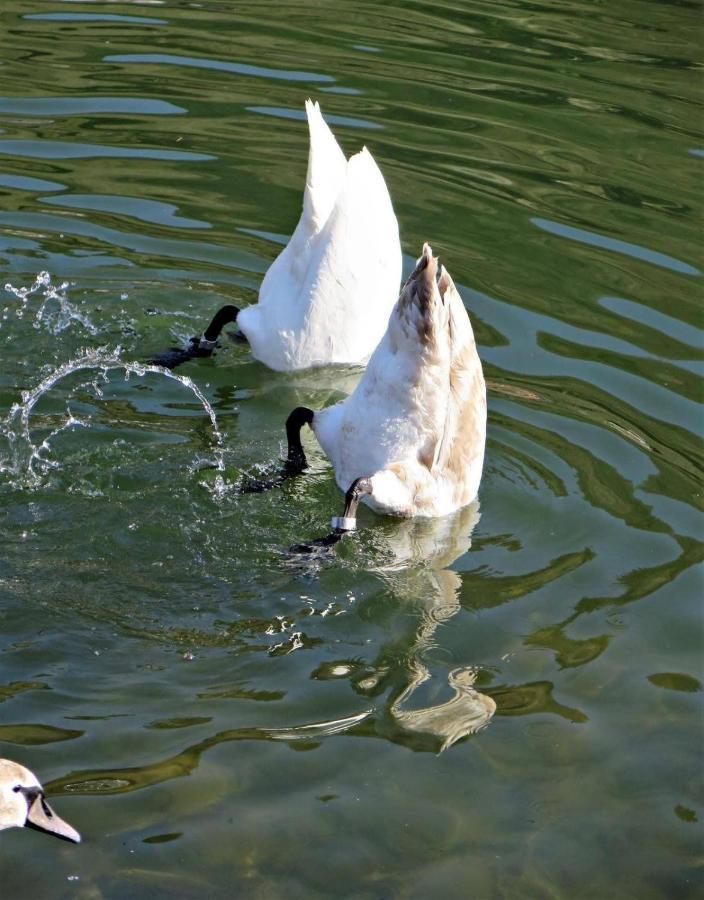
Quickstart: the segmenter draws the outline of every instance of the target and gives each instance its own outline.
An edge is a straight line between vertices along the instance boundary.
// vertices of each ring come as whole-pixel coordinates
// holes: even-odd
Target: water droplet
[[[67,408],[67,420],[37,446],[32,440],[30,421],[33,409],[41,397],[49,391],[62,379],[78,371],[95,369],[104,382],[108,382],[108,372],[113,369],[124,370],[126,380],[133,374],[139,377],[152,373],[161,375],[177,382],[192,392],[202,404],[210,420],[216,443],[213,466],[218,472],[224,471],[224,443],[213,408],[199,387],[188,377],[154,365],[123,361],[120,357],[121,347],[110,350],[106,346],[85,351],[83,356],[70,360],[47,374],[34,389],[20,392],[22,402],[13,404],[8,415],[0,424],[0,430],[13,447],[14,458],[10,470],[36,484],[47,467],[55,468],[58,464],[48,460],[40,454],[49,450],[52,438],[62,431],[75,425],[85,426],[89,424],[74,417]],[[213,486],[206,485],[216,500],[225,491],[223,479],[219,475]],[[100,394],[95,380],[93,386],[96,394]]]

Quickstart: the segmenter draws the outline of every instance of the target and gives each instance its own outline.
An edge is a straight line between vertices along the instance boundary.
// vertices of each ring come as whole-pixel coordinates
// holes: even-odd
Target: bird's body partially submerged
[[[354,393],[343,402],[315,414],[311,425],[319,442],[334,466],[337,483],[344,492],[358,479],[363,479],[360,495],[376,511],[397,516],[441,516],[468,504],[477,495],[482,471],[486,432],[486,388],[469,317],[449,274],[443,268],[437,281],[437,261],[426,243],[414,273],[410,276],[390,317],[388,327]]]
[[[316,104],[309,100],[306,104],[310,136],[310,150],[302,216],[289,242],[268,270],[261,285],[258,303],[242,310],[237,321],[255,357],[278,372],[330,364],[364,364],[382,336],[396,298],[401,276],[401,252],[397,224],[385,180],[366,147],[347,161]]]
[[[0,759],[0,831],[12,827],[31,827],[73,842],[80,842],[81,838],[76,830],[56,814],[46,801],[43,788],[34,774],[22,765],[7,759]]]

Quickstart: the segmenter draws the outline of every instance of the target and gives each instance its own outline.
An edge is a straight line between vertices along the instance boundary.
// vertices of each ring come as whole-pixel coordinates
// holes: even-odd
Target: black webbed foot
[[[347,532],[341,531],[334,531],[329,534],[321,538],[316,539],[308,543],[304,543],[292,545],[289,549],[289,553],[299,555],[321,554],[330,550],[341,541]]]
[[[171,348],[164,353],[151,359],[150,364],[159,365],[169,369],[173,369],[193,358],[202,358],[211,356],[215,349],[219,346],[218,339],[225,325],[236,320],[240,310],[232,305],[226,305],[219,309],[204,332],[200,337],[192,337],[187,348]]]
[[[196,356],[192,344],[187,348],[181,348],[173,347],[161,354],[150,359],[148,364],[161,366],[168,369],[174,369]]]
[[[250,476],[246,476],[246,480],[240,485],[237,492],[240,494],[263,493],[281,485],[289,476],[285,466],[274,475],[268,478],[257,478]]]

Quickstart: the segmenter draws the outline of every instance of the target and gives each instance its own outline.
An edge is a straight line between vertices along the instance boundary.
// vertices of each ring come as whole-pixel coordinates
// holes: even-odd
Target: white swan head
[[[0,830],[13,827],[31,827],[76,843],[80,842],[81,837],[74,828],[58,816],[45,799],[44,789],[34,774],[22,765],[7,759],[0,759]]]

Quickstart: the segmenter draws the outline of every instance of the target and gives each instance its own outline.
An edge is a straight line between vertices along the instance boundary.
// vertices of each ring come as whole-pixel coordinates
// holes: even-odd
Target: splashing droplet
[[[51,275],[46,271],[42,271],[36,275],[34,283],[29,287],[24,286],[17,288],[8,282],[4,286],[5,291],[21,302],[14,312],[16,318],[22,319],[29,308],[29,298],[36,294],[41,294],[42,300],[34,315],[33,327],[39,329],[43,327],[53,334],[58,334],[76,322],[92,335],[96,335],[99,331],[88,316],[81,312],[79,308],[68,299],[69,282],[65,281],[57,285],[52,284]],[[3,320],[9,318],[10,308],[4,309]]]
[[[198,386],[188,377],[156,365],[121,360],[120,349],[111,350],[105,347],[85,351],[82,355],[63,364],[48,374],[34,389],[21,392],[21,402],[14,404],[5,420],[0,423],[0,435],[7,440],[10,450],[10,460],[0,459],[0,471],[24,477],[34,486],[39,482],[41,471],[56,467],[57,463],[47,459],[45,455],[50,449],[50,441],[61,432],[76,426],[87,427],[90,423],[75,418],[67,406],[67,419],[38,445],[33,442],[30,427],[30,416],[39,399],[63,379],[79,371],[96,369],[106,382],[108,370],[124,369],[126,381],[133,374],[141,378],[148,374],[157,374],[178,382],[195,395],[205,410],[210,420],[216,443],[214,465],[218,474],[213,492],[216,497],[225,489],[221,474],[224,469],[224,443],[213,408]],[[102,397],[96,380],[92,381],[97,394]]]

